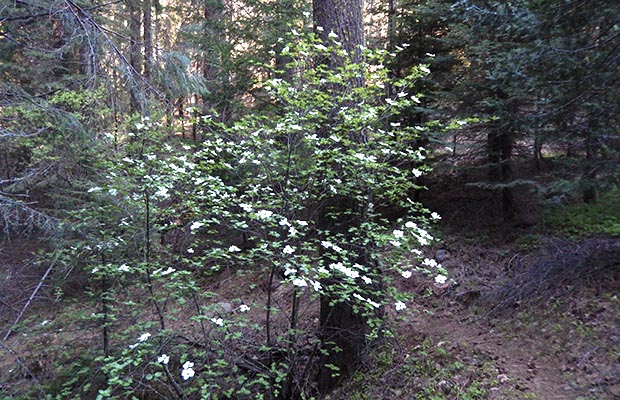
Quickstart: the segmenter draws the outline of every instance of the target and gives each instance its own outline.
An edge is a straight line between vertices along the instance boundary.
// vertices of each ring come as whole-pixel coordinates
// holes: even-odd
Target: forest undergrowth
[[[620,62],[620,2],[607,0],[466,1],[420,0],[403,2],[347,0],[335,7],[328,1],[112,1],[35,0],[7,2],[0,7],[0,381],[0,399],[316,400],[321,399],[620,399],[620,135]]]
[[[454,209],[454,215],[444,212],[442,242],[428,250],[449,272],[450,280],[442,285],[420,278],[403,279],[396,284],[403,290],[415,294],[415,306],[393,319],[394,336],[380,340],[366,356],[360,370],[326,399],[564,399],[599,400],[620,398],[620,244],[619,239],[604,233],[579,238],[544,224],[510,228],[470,223],[467,229],[456,228],[449,222],[468,213]],[[8,339],[0,342],[0,398],[35,398],[43,393],[40,388],[58,389],[69,380],[80,374],[71,365],[88,365],[89,350],[99,345],[95,327],[84,317],[79,291],[63,293],[74,300],[59,302],[50,286],[42,290],[19,323],[13,326],[19,302],[11,302],[32,289],[44,271],[30,268],[35,253],[43,248],[43,242],[14,240],[0,252],[2,277],[2,332],[15,331]],[[248,303],[259,300],[264,292],[251,275],[238,275],[224,270],[219,276],[203,282],[204,290],[214,293],[215,312],[231,313],[229,299],[242,299]],[[179,340],[196,327],[194,322],[182,320],[183,310],[178,310],[177,319],[170,327],[177,330]],[[125,315],[116,325],[132,325],[136,315]],[[95,392],[85,391],[87,398],[95,398]],[[79,288],[81,282],[71,282]],[[305,315],[308,320],[317,316]]]

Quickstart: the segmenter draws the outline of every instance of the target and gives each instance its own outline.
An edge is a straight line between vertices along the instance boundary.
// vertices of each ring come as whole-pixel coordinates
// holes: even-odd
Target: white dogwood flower
[[[266,219],[270,218],[273,214],[273,212],[269,210],[259,210],[257,213],[257,217],[261,219]]]
[[[307,282],[305,280],[300,278],[297,278],[292,281],[292,283],[293,285],[299,287],[305,287],[307,286]]]
[[[166,365],[169,363],[170,358],[168,355],[164,354],[163,354],[159,356],[157,360],[160,363]]]
[[[151,334],[147,332],[147,333],[142,334],[138,339],[139,342],[143,342],[147,340],[151,337]]]
[[[195,372],[193,368],[194,364],[193,362],[187,361],[183,364],[183,369],[181,373],[182,379],[187,380],[195,376]]]
[[[193,231],[198,229],[204,225],[204,223],[197,221],[196,221],[191,224],[190,229],[191,230]]]

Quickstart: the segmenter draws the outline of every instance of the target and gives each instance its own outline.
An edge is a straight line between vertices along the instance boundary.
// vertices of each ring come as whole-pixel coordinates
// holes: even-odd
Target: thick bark
[[[152,0],[144,0],[143,15],[143,31],[144,53],[144,75],[146,78],[150,78],[152,73],[154,60],[153,59],[154,55],[153,48],[153,39],[152,30],[153,26],[152,21]]]
[[[324,295],[320,301],[321,310],[320,315],[320,321],[322,328],[322,336],[323,348],[330,353],[323,359],[317,380],[319,391],[325,393],[334,388],[344,378],[350,375],[355,369],[366,346],[367,323],[359,313],[355,313],[353,307],[347,303],[338,303],[334,305],[329,304],[331,299]],[[333,365],[339,369],[336,375],[329,367]]]
[[[355,368],[366,345],[367,321],[360,313],[356,313],[352,304],[338,300],[326,293],[320,300],[320,317],[322,346],[328,353],[322,358],[317,381],[319,392],[325,393],[332,389]],[[319,36],[327,45],[331,45],[330,33],[335,33],[344,48],[352,57],[353,62],[361,61],[361,47],[363,43],[362,4],[360,0],[314,0],[313,7],[315,25]],[[325,201],[319,213],[318,226],[320,231],[343,234],[347,238],[350,227],[359,226],[361,219],[354,217],[359,214],[360,205],[350,198],[335,196]],[[342,66],[344,60],[333,57],[326,61],[329,67],[334,69]],[[364,81],[362,75],[349,82],[349,86],[362,86]],[[330,132],[329,125],[319,130],[324,134]],[[366,254],[358,254],[358,259],[366,259]],[[337,285],[337,282],[325,282],[327,286]],[[353,140],[362,141],[362,136]],[[334,169],[340,168],[335,164]],[[360,260],[351,260],[352,263]]]
[[[339,384],[341,380],[351,374],[357,366],[361,355],[366,345],[366,333],[368,333],[368,325],[365,317],[355,310],[353,304],[337,299],[337,295],[333,296],[329,295],[329,288],[340,285],[336,277],[323,282],[327,292],[320,298],[320,322],[322,347],[327,353],[322,357],[317,382],[319,391],[323,394],[328,392]],[[342,196],[335,196],[324,203],[319,215],[317,227],[320,231],[328,231],[332,233],[342,234],[346,237],[350,235],[348,231],[350,227],[360,226],[361,219],[355,217],[355,212],[348,214],[359,208],[353,200]],[[357,259],[351,260],[352,263],[366,264],[368,257],[364,254],[358,254]],[[346,248],[354,255],[360,249]],[[325,253],[322,258],[328,263],[329,257]]]
[[[129,59],[130,66],[133,70],[130,75],[134,76],[142,72],[142,53],[140,44],[141,40],[141,11],[137,0],[128,0],[129,22],[129,34],[130,38]],[[140,111],[142,108],[141,90],[136,79],[134,78],[129,82],[130,100],[130,108],[132,112]]]
[[[353,61],[357,62],[361,60],[361,55],[360,46],[364,44],[362,12],[362,4],[361,0],[313,0],[313,11],[315,26],[324,28],[318,31],[319,36],[326,44],[330,44],[329,35],[332,32],[338,35],[338,40],[349,53],[353,55]],[[343,60],[332,60],[332,67],[337,67]]]

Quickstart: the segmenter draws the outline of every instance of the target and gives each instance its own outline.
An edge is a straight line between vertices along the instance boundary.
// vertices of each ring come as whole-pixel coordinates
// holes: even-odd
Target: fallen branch
[[[14,327],[19,323],[26,310],[32,302],[35,297],[37,293],[52,270],[59,256],[58,252],[56,256],[52,261],[44,274],[35,288],[27,301],[19,313],[11,327],[8,330],[3,339],[5,341],[10,337],[13,332]]]
[[[38,383],[38,380],[36,376],[26,365],[21,359],[17,353],[11,348],[6,345],[5,345],[0,342],[0,349],[3,349],[13,356],[16,362],[22,369],[26,375],[27,376],[33,379]]]

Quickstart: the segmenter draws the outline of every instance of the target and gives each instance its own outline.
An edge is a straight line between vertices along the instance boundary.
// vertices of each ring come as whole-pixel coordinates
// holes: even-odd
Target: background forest
[[[620,4],[611,0],[452,1],[270,0],[0,0],[0,354],[0,398],[273,399],[349,398],[458,399],[600,399],[620,397],[619,309],[620,161]],[[522,355],[466,345],[481,326],[450,325],[469,316],[500,331],[499,315],[508,332],[541,332],[540,343],[552,342],[542,359],[557,357],[567,345],[574,348],[558,367],[562,374],[525,377],[545,368],[528,355],[507,371],[500,362]],[[464,334],[448,349],[443,335],[450,326]]]

